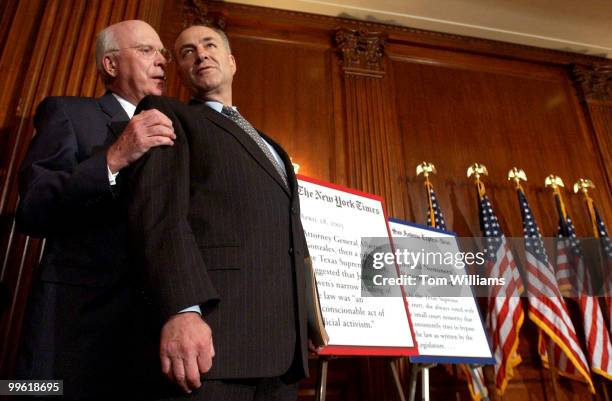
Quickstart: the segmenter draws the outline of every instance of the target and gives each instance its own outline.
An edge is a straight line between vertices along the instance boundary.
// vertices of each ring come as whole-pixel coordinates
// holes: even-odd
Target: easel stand
[[[325,401],[327,384],[328,364],[331,359],[337,359],[333,356],[319,356],[318,361],[318,371],[317,373],[315,401]],[[389,364],[394,380],[399,397],[401,401],[406,401],[399,377],[396,364],[397,358],[390,359]]]
[[[410,396],[409,401],[415,401],[417,380],[418,373],[421,372],[421,401],[430,401],[429,384],[429,370],[438,365],[434,363],[419,363],[415,364],[412,364],[411,368],[410,383]],[[483,396],[482,401],[489,401],[488,393],[477,372],[479,365],[469,365],[469,371],[480,392]]]
[[[469,371],[479,391],[483,396],[482,400],[485,401],[489,401],[489,398],[488,393],[486,388],[482,382],[477,372],[477,369],[482,367],[482,365],[470,364],[469,367]]]
[[[327,380],[328,368],[328,361],[333,357],[323,356],[319,356],[318,361],[318,366],[317,373],[315,401],[325,401],[326,395]]]
[[[547,344],[548,357],[549,363],[548,363],[551,376],[552,387],[553,389],[553,394],[555,401],[559,401],[558,378],[558,373],[553,361],[554,351],[553,344],[552,340],[548,339]]]
[[[410,385],[410,401],[414,401],[416,393],[417,378],[419,371],[421,374],[421,384],[422,390],[421,401],[430,401],[429,388],[429,369],[438,366],[434,363],[426,364],[417,363],[411,365]]]

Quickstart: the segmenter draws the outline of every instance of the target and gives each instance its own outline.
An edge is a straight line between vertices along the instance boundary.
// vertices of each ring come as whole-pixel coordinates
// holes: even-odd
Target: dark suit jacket
[[[21,232],[38,237],[46,237],[46,245],[40,266],[37,270],[25,317],[17,369],[17,377],[33,379],[63,379],[65,395],[102,395],[117,392],[118,383],[126,377],[123,371],[126,352],[133,345],[126,338],[129,328],[132,294],[127,283],[127,218],[109,184],[106,163],[106,148],[121,132],[129,118],[114,97],[108,93],[99,99],[72,97],[48,97],[38,106],[34,121],[37,133],[32,142],[19,174],[20,202],[17,212],[17,227]]]
[[[173,99],[149,96],[139,104],[139,110],[156,108],[171,118],[177,138],[173,147],[155,148],[132,166],[129,181],[124,187],[130,190],[129,211],[130,232],[142,271],[143,285],[160,325],[173,314],[192,305],[202,305],[204,318],[211,327],[216,356],[207,378],[250,378],[279,376],[291,369],[297,379],[307,375],[306,312],[304,305],[304,260],[307,250],[301,222],[295,176],[287,154],[269,138],[264,138],[272,144],[284,161],[290,185],[286,187],[270,162],[252,139],[233,122],[203,104],[185,105]]]

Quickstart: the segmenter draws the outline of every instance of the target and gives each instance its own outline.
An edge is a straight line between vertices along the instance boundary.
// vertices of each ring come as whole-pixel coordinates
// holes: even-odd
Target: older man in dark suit
[[[183,31],[176,40],[175,51],[183,81],[190,87],[194,98],[189,106],[167,98],[147,97],[139,104],[139,110],[156,108],[171,118],[177,137],[173,148],[155,148],[130,168],[130,230],[134,240],[133,248],[142,264],[143,285],[160,325],[160,357],[163,372],[188,394],[175,394],[173,399],[224,400],[296,400],[297,381],[307,374],[307,362],[304,259],[308,253],[301,223],[296,179],[288,156],[278,144],[252,127],[232,104],[232,79],[237,67],[224,32],[204,26],[193,26]],[[192,307],[192,312],[178,313]]]
[[[131,307],[136,299],[128,279],[126,214],[117,201],[119,171],[152,147],[172,144],[175,137],[170,120],[156,110],[141,113],[130,120],[139,101],[147,95],[161,95],[165,88],[165,69],[169,54],[154,29],[143,21],[126,21],[107,27],[97,38],[97,66],[108,93],[99,98],[65,97],[48,97],[39,105],[34,119],[36,133],[20,171],[20,202],[17,213],[18,230],[33,236],[46,237],[45,251],[38,269],[25,318],[16,376],[22,379],[64,379],[64,399],[116,399],[119,392],[125,394],[125,385],[130,384],[126,361],[138,339],[130,340],[130,324],[134,318]]]

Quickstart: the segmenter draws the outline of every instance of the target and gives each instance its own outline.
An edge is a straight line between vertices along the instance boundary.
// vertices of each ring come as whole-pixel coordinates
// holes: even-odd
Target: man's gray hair
[[[217,33],[221,38],[224,45],[230,54],[231,54],[231,49],[229,40],[225,32],[220,28],[214,25],[210,25],[205,23],[199,23],[201,24],[196,23],[196,24],[191,25],[184,29],[183,30],[183,31],[192,27],[196,27],[199,26],[211,29]]]
[[[96,66],[102,78],[102,82],[107,82],[110,77],[104,68],[103,64],[103,60],[106,54],[113,50],[116,50],[117,46],[113,31],[109,26],[103,30],[97,35],[96,44]]]
[[[226,48],[231,55],[231,49],[230,45],[229,40],[225,32],[221,29],[217,27],[213,26],[207,26],[212,29],[219,34]]]

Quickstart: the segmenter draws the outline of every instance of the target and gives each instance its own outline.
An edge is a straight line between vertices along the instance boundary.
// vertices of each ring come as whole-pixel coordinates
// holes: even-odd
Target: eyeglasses
[[[158,49],[152,46],[148,45],[138,45],[136,46],[132,46],[123,48],[111,49],[110,48],[109,52],[113,52],[128,49],[133,49],[137,51],[144,57],[148,59],[153,59],[158,52],[169,64],[172,60],[172,55],[169,49],[163,48]]]

